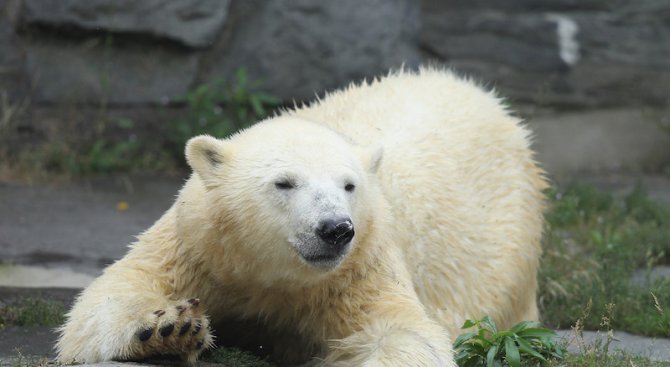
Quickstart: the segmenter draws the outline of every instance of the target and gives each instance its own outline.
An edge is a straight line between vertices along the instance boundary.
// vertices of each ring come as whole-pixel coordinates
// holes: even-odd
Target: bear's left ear
[[[195,173],[197,173],[208,188],[216,185],[219,171],[226,160],[229,159],[227,146],[225,142],[208,135],[202,135],[190,139],[186,145],[185,152],[186,160]]]
[[[372,148],[362,149],[362,159],[364,167],[369,173],[375,174],[379,168],[381,164],[382,159],[384,151],[383,146],[379,145]]]

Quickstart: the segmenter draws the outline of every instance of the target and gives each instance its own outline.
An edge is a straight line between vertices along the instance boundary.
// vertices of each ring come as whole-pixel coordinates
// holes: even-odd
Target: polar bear
[[[299,350],[300,358],[314,358],[329,366],[455,366],[451,345],[465,319],[489,315],[503,328],[522,320],[537,320],[536,279],[542,231],[545,179],[529,148],[529,131],[508,112],[497,96],[448,71],[425,67],[417,72],[399,71],[380,79],[336,91],[308,106],[294,107],[223,140],[201,135],[188,141],[186,159],[194,171],[173,205],[152,227],[139,236],[125,257],[107,268],[78,298],[63,327],[57,346],[59,362],[86,363],[109,360],[135,360],[158,354],[173,354],[193,363],[201,352],[213,345],[212,330],[227,320],[252,320],[270,335],[280,335],[277,351]],[[296,337],[300,344],[292,349],[285,335]]]

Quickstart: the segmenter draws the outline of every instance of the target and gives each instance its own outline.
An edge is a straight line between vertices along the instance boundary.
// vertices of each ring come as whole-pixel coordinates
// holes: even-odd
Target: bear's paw
[[[135,343],[143,356],[175,355],[181,357],[189,363],[194,363],[201,352],[213,346],[213,339],[209,325],[209,320],[200,307],[200,301],[196,298],[186,299],[154,311],[146,316],[146,320],[136,332]]]

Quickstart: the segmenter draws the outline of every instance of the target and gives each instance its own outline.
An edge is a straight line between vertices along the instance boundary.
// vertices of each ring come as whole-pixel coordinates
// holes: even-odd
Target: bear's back
[[[546,186],[542,172],[535,164],[530,148],[529,133],[517,118],[511,117],[494,93],[483,90],[469,80],[459,78],[449,71],[429,68],[416,72],[399,72],[368,84],[354,85],[328,95],[320,103],[288,113],[326,125],[362,146],[383,146],[384,153],[378,176],[384,193],[392,208],[399,239],[418,294],[434,316],[449,325],[461,325],[465,318],[480,317],[488,313],[504,325],[522,316],[497,314],[498,310],[526,310],[514,302],[534,302],[535,277],[522,276],[522,272],[535,272],[540,251],[539,243],[542,229],[543,190]],[[523,311],[536,318],[536,310]],[[493,302],[481,302],[484,298],[497,300]]]

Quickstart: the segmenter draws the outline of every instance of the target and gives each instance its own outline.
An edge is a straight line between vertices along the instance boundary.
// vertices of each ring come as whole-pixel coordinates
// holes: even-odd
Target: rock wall
[[[509,96],[518,101],[554,107],[584,107],[658,105],[665,106],[670,102],[670,2],[663,0],[569,0],[547,1],[521,0],[492,1],[476,0],[423,0],[423,26],[420,37],[424,55],[434,57],[486,81],[491,81]]]
[[[246,67],[252,76],[264,81],[266,90],[287,100],[310,98],[317,92],[381,73],[402,64],[412,67],[427,61],[446,63],[502,90],[516,102],[563,108],[633,105],[667,105],[670,94],[670,2],[663,0],[569,0],[547,1],[523,0],[490,1],[480,0],[367,0],[363,1],[263,0],[235,1],[225,0],[3,0],[0,24],[0,88],[22,96],[29,92],[34,102],[55,103],[67,102],[137,104],[164,103],[187,92],[192,86],[213,78],[230,76],[238,67]]]
[[[666,0],[503,0],[351,0],[329,1],[299,0],[0,0],[0,98],[0,117],[6,115],[7,106],[31,101],[32,121],[13,132],[0,128],[0,146],[11,133],[25,140],[8,139],[17,147],[39,135],[47,141],[53,130],[68,128],[75,132],[85,130],[87,117],[102,104],[111,115],[142,116],[138,123],[151,132],[166,117],[150,113],[158,106],[174,106],[173,102],[198,85],[219,78],[230,78],[238,68],[245,67],[251,78],[262,81],[262,89],[287,101],[311,99],[315,94],[387,72],[388,68],[411,67],[431,62],[449,65],[502,92],[516,108],[538,107],[543,111],[577,111],[618,108],[626,111],[651,109],[667,126],[670,104],[670,2]],[[656,126],[655,117],[644,124]],[[670,148],[659,150],[670,157]],[[59,114],[64,105],[68,113]]]
[[[0,55],[15,55],[0,58],[2,68],[16,64],[23,66],[14,72],[22,76],[30,88],[33,101],[40,103],[96,103],[102,100],[112,104],[140,104],[165,103],[183,95],[193,86],[211,79],[229,77],[240,67],[246,68],[251,76],[263,81],[265,90],[286,100],[311,98],[316,93],[402,65],[417,66],[421,59],[418,43],[420,5],[412,0],[383,0],[319,2],[309,0],[247,1],[194,0],[90,0],[12,0],[5,3],[4,19],[0,28]],[[4,84],[3,89],[15,90],[15,86]]]

